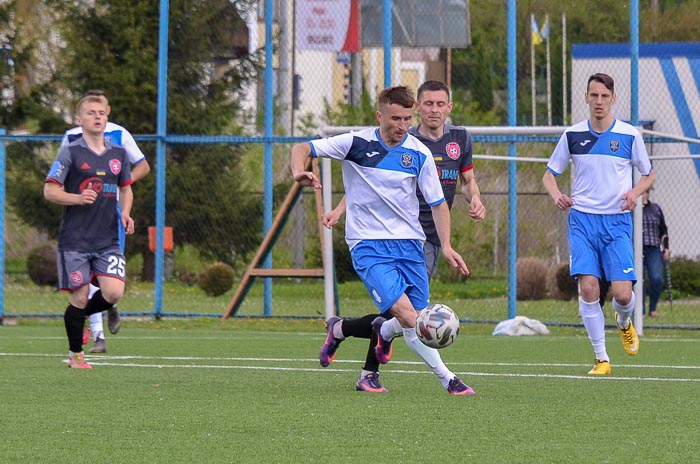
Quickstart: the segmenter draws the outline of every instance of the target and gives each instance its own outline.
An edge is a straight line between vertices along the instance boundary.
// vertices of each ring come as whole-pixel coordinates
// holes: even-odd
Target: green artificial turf
[[[381,379],[389,394],[358,393],[354,387],[367,346],[366,340],[350,339],[341,344],[335,362],[325,370],[318,364],[318,351],[325,335],[321,320],[246,320],[124,321],[120,334],[108,337],[108,354],[87,356],[94,365],[92,371],[66,368],[67,343],[61,321],[20,320],[17,326],[0,328],[0,386],[2,406],[0,463],[227,463],[365,462],[592,463],[693,463],[700,452],[697,423],[700,403],[700,337],[697,331],[647,330],[636,358],[625,355],[616,331],[608,332],[608,347],[614,374],[597,379],[586,375],[592,361],[592,350],[583,330],[575,328],[552,328],[550,335],[533,337],[492,337],[492,325],[464,324],[456,343],[441,352],[447,365],[478,392],[474,397],[450,397],[437,380],[400,339],[396,341],[392,361],[381,369]]]

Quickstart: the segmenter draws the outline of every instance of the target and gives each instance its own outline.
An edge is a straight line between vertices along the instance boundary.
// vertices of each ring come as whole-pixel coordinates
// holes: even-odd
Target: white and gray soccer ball
[[[416,322],[416,332],[422,343],[429,347],[439,349],[444,348],[452,344],[458,336],[460,328],[459,319],[452,309],[446,305],[442,304],[434,304],[420,312]]]

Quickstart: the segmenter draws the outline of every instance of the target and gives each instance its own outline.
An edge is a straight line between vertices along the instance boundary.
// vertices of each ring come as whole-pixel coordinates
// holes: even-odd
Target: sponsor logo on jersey
[[[613,152],[615,152],[619,150],[620,142],[617,140],[611,140],[610,143],[610,150]]]
[[[75,271],[70,274],[70,280],[73,285],[81,285],[83,282],[83,276],[81,272],[79,271]]]
[[[623,269],[622,272],[626,274],[630,273],[630,272],[634,271],[634,268],[630,267],[629,268]]]
[[[456,184],[459,176],[459,169],[439,169],[438,172],[441,181],[443,185],[447,185]]]
[[[406,153],[402,154],[401,162],[403,167],[407,168],[411,166],[413,161],[413,157],[414,156],[409,153]]]
[[[455,142],[450,142],[445,146],[446,153],[450,159],[455,160],[456,160],[460,157],[461,151],[459,145]]]
[[[382,299],[376,290],[377,289],[373,289],[372,291],[372,295],[375,300],[379,303],[383,302],[382,301]]]
[[[110,193],[116,195],[105,195],[108,196],[116,196],[117,190],[118,192],[118,187],[116,184],[106,183],[104,184],[103,185],[103,192],[106,194]]]
[[[86,162],[85,162],[81,165],[81,169],[83,170],[87,170],[90,169],[90,165]]]
[[[89,184],[91,186],[90,188],[99,194],[103,191],[103,182],[101,178],[95,177],[92,177],[85,179],[80,183],[79,190],[81,192],[88,188]]]
[[[116,159],[112,159],[111,161],[110,159],[109,166],[110,170],[114,175],[118,175],[121,171],[121,163],[120,161]]]
[[[103,170],[98,170],[97,172],[96,170],[96,175],[101,176],[105,176],[106,174],[107,173]]]
[[[52,166],[49,172],[48,177],[53,177],[60,178],[65,168],[60,162],[56,161],[52,164]]]
[[[582,142],[580,142],[580,146],[584,147],[585,146],[592,141],[588,139]]]
[[[369,158],[373,157],[380,154],[380,153],[376,151],[371,151],[373,152],[367,152],[366,155]]]

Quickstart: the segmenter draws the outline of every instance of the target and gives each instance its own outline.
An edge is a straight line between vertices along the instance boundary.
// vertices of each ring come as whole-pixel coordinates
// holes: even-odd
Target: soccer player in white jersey
[[[444,82],[429,80],[420,85],[417,92],[416,109],[420,117],[420,124],[409,129],[409,133],[417,138],[431,151],[437,168],[444,196],[450,210],[457,192],[457,184],[461,182],[461,190],[469,206],[469,216],[477,223],[485,218],[486,210],[481,201],[480,191],[475,176],[472,160],[472,142],[470,134],[464,129],[447,123],[453,104],[450,98],[450,89]],[[364,365],[356,384],[356,390],[374,393],[386,393],[388,390],[382,386],[379,377],[379,364],[375,352],[377,337],[373,336],[372,323],[378,315],[374,313],[357,318],[343,319],[336,316],[331,317],[326,321],[327,336],[320,350],[319,360],[322,367],[327,367],[335,358],[338,347],[347,337],[368,338],[370,341]],[[427,204],[420,191],[416,191],[419,201],[419,220],[426,236],[423,246],[428,276],[431,278],[436,274],[441,246],[432,216],[431,207]],[[325,227],[331,228],[336,225],[346,209],[344,196],[336,208],[323,214],[322,221]]]
[[[105,128],[104,135],[105,139],[115,145],[120,145],[125,149],[131,165],[131,175],[133,183],[147,176],[150,171],[150,166],[144,155],[127,129],[108,120]],[[84,332],[83,344],[87,344],[91,335],[94,343],[89,352],[94,353],[107,353],[102,314],[96,313],[89,316],[89,329]],[[111,334],[117,334],[120,328],[120,317],[118,309],[115,305],[112,309],[108,310],[108,324]],[[82,127],[78,126],[65,132],[61,144],[62,148],[82,137],[83,131]],[[111,111],[107,97],[103,90],[96,89],[87,91],[84,96],[99,96],[107,106],[107,117]],[[120,249],[124,254],[125,240],[125,232],[119,221],[119,239]],[[89,298],[91,298],[98,289],[95,285],[90,284]],[[121,212],[118,207],[118,215]]]
[[[641,134],[632,126],[613,117],[612,108],[616,100],[614,81],[609,75],[599,73],[589,77],[585,97],[591,117],[567,129],[560,139],[548,163],[543,179],[544,186],[558,209],[569,210],[570,274],[578,279],[580,291],[579,310],[595,354],[594,366],[588,373],[592,375],[606,375],[611,373],[610,359],[606,350],[605,335],[605,321],[599,300],[600,293],[599,280],[604,277],[611,282],[616,322],[626,353],[635,356],[639,349],[639,339],[630,319],[635,305],[633,285],[636,280],[632,235],[632,212],[637,205],[638,198],[652,186],[655,176]],[[556,178],[565,171],[571,160],[574,173],[570,196],[560,191]],[[641,180],[633,187],[632,182],[633,166],[641,173]]]
[[[422,245],[425,235],[418,219],[419,208],[416,187],[420,189],[426,201],[431,206],[446,262],[467,276],[469,272],[464,260],[451,246],[449,209],[444,197],[432,155],[425,145],[408,133],[415,101],[412,91],[404,86],[385,88],[379,95],[376,116],[380,127],[297,144],[291,150],[291,169],[295,181],[320,190],[321,182],[306,166],[309,157],[327,157],[341,161],[347,208],[346,225],[346,241],[349,245],[354,267],[381,313],[394,316],[388,320],[378,316],[372,324],[378,339],[376,354],[380,363],[386,364],[392,355],[392,339],[402,334],[406,343],[436,374],[447,391],[456,395],[473,391],[445,366],[437,350],[428,347],[418,340],[415,328],[418,312],[429,306],[429,284]]]

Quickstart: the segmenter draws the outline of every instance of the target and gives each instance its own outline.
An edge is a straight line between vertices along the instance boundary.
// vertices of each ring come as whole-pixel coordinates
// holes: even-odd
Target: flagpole
[[[547,28],[545,40],[546,40],[546,70],[547,74],[546,78],[547,88],[547,103],[548,121],[548,125],[551,126],[552,124],[552,115],[551,92],[551,70],[550,47],[550,38],[549,40],[550,32],[549,17],[550,16],[546,15],[545,20],[546,28]]]
[[[566,24],[566,14],[562,12],[562,70],[563,74],[562,85],[563,118],[563,125],[567,125],[568,98],[567,87],[568,89],[567,72],[567,63],[566,40],[566,33],[567,29]]]
[[[531,96],[532,104],[531,102],[532,119],[531,126],[537,126],[536,113],[536,82],[535,59],[535,31],[529,35],[531,35]],[[531,25],[535,24],[534,14],[531,14]]]

